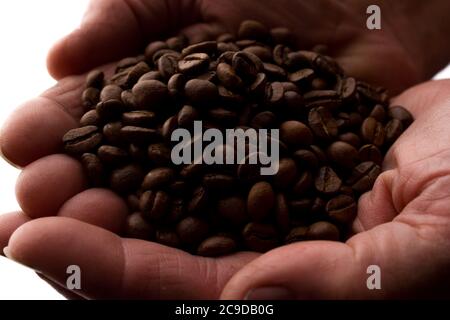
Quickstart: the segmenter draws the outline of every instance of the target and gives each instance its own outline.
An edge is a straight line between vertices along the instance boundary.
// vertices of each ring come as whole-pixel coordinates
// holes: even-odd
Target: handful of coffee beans
[[[242,250],[264,252],[281,245],[304,240],[345,240],[357,212],[357,202],[360,195],[371,189],[380,172],[384,154],[413,120],[411,114],[401,106],[388,107],[388,96],[383,89],[345,75],[337,62],[325,54],[325,46],[316,46],[311,51],[293,50],[290,31],[285,28],[268,29],[258,21],[242,22],[237,35],[222,34],[215,40],[192,44],[183,35],[149,43],[143,55],[123,59],[118,63],[114,75],[106,80],[102,71],[94,70],[88,74],[82,100],[86,112],[80,120],[80,127],[67,132],[63,138],[66,152],[82,161],[93,187],[110,188],[125,198],[131,211],[123,230],[125,236],[153,241],[203,256],[219,256]],[[175,164],[171,156],[175,143],[171,134],[181,127],[192,133],[196,123],[201,123],[202,129],[217,129],[219,133],[229,129],[253,130],[278,129],[279,139],[269,134],[266,138],[278,146],[277,172],[273,175],[261,175],[262,163],[250,163],[251,142],[245,143],[246,157],[242,162],[207,164],[196,158],[192,163]],[[228,153],[232,147],[225,144],[214,147],[216,153]]]

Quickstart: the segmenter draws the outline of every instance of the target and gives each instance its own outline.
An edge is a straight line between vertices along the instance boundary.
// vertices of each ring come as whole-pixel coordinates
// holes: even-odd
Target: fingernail
[[[3,250],[3,252],[5,256],[6,257],[10,259],[11,259],[10,252],[8,247],[4,247]]]
[[[247,294],[244,299],[247,300],[292,300],[295,298],[290,290],[283,287],[278,287],[272,286],[274,287],[263,287],[250,290]]]

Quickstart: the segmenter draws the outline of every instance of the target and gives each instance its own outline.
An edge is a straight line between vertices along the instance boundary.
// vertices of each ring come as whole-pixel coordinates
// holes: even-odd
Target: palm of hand
[[[81,295],[87,297],[194,298],[217,298],[230,277],[245,266],[226,287],[224,297],[243,297],[251,287],[272,284],[267,273],[260,273],[268,266],[278,284],[303,288],[297,297],[323,296],[327,297],[366,296],[365,281],[354,280],[365,277],[366,264],[380,264],[388,273],[397,274],[392,268],[404,268],[404,278],[390,279],[388,294],[398,294],[398,281],[414,284],[419,272],[430,270],[427,263],[448,265],[448,258],[437,244],[445,241],[446,213],[445,175],[446,139],[435,137],[446,137],[445,110],[436,100],[434,107],[437,112],[424,113],[424,105],[413,99],[414,91],[406,93],[398,102],[410,107],[417,121],[394,146],[386,163],[387,170],[377,181],[374,190],[362,198],[355,230],[360,231],[383,225],[357,235],[344,244],[322,242],[296,244],[278,249],[252,262],[259,255],[252,253],[242,253],[218,259],[194,257],[174,249],[151,243],[121,238],[94,225],[116,232],[125,216],[126,207],[120,198],[105,190],[86,190],[80,166],[74,160],[62,155],[51,155],[59,150],[61,137],[66,130],[76,125],[75,119],[80,113],[77,100],[82,86],[82,77],[69,77],[14,114],[3,130],[2,151],[14,164],[25,165],[37,160],[25,169],[18,183],[18,199],[24,211],[32,218],[57,214],[78,219],[47,218],[27,223],[15,233],[10,242],[10,254],[16,259],[42,272],[57,285],[65,285],[66,265],[79,264],[84,275]],[[309,47],[318,39],[336,49],[335,53],[350,74],[385,83],[394,91],[405,87],[416,73],[406,62],[402,47],[387,33],[362,37],[359,30],[365,27],[365,18],[355,19],[354,9],[336,8],[326,0],[312,7],[299,1],[297,10],[293,10],[291,1],[285,6],[276,2],[227,1],[189,1],[183,3],[184,9],[194,8],[205,21],[183,29],[192,39],[202,31],[214,32],[224,27],[235,30],[243,12],[254,12],[254,17],[276,27],[280,21],[300,35],[299,43]],[[98,1],[86,21],[90,23],[101,18],[100,8],[109,7],[125,17],[109,23],[121,28],[112,44],[111,30],[96,30],[97,43],[83,44],[94,50],[106,45],[129,44],[130,49],[137,48],[132,36],[137,18],[144,22],[141,32],[148,35],[165,24],[157,23],[169,7],[159,8],[162,2],[147,2],[127,1],[129,8],[140,6],[145,17],[133,16],[130,10],[123,10],[125,2]],[[62,59],[71,47],[78,48],[71,59],[86,58],[87,49],[74,39],[59,44],[50,56],[50,69],[56,76],[74,72],[72,64],[63,65]],[[0,239],[8,239],[10,234],[25,218],[5,215]],[[386,64],[385,56],[394,57],[389,67],[398,71],[395,81],[377,73],[379,65]],[[97,51],[89,52],[92,57],[81,64],[79,68],[95,66],[109,57],[99,57]],[[318,17],[330,11],[330,24],[321,24],[321,29],[310,30]],[[319,276],[328,273],[329,282],[326,286]],[[301,21],[293,12],[305,13]],[[112,49],[116,58],[124,52]],[[182,27],[194,21],[180,21]],[[363,64],[368,59],[374,63],[369,66]],[[298,274],[304,274],[300,279],[291,279]],[[180,8],[171,8],[173,16]],[[82,31],[89,41],[89,31]],[[344,285],[346,276],[353,278]],[[429,255],[433,256],[433,261],[424,259]],[[381,224],[392,220],[400,212],[392,223]],[[339,268],[347,271],[339,275]],[[339,25],[338,31],[329,31]],[[419,88],[426,92],[431,88]],[[278,261],[289,261],[282,265]]]

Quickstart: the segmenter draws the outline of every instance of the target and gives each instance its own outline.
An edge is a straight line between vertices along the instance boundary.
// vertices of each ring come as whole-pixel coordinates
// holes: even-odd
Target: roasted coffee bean
[[[305,171],[301,173],[299,177],[296,181],[294,186],[292,190],[293,194],[297,196],[301,196],[310,189],[313,183],[313,178],[312,174],[308,171]]]
[[[301,226],[299,227],[293,228],[285,238],[284,242],[286,243],[284,244],[288,244],[300,241],[306,240],[307,238],[308,228],[306,227]]]
[[[371,189],[376,179],[381,172],[381,168],[375,162],[367,161],[369,162],[364,162],[355,167],[349,179],[349,184],[352,186],[353,190],[359,193],[363,193]]]
[[[133,95],[134,95],[137,106],[143,109],[158,109],[166,100],[168,96],[168,91],[167,87],[163,82],[156,80],[145,80],[137,83],[132,89]]]
[[[144,220],[140,212],[134,212],[126,218],[125,226],[124,229],[124,233],[126,237],[139,239],[146,240],[151,240],[154,236],[154,228],[148,223]]]
[[[214,54],[217,50],[217,42],[215,41],[205,41],[195,44],[191,45],[187,47],[182,50],[182,56],[186,57],[187,56],[191,54],[198,53]]]
[[[161,167],[160,168],[156,168],[152,170],[146,175],[142,184],[142,188],[145,190],[156,190],[167,186],[174,182],[175,178],[175,172],[172,168]]]
[[[338,165],[344,168],[349,169],[353,168],[357,163],[359,159],[357,149],[351,145],[345,142],[338,141],[333,143],[328,147],[327,152],[329,158]]]
[[[294,160],[290,158],[282,158],[279,162],[278,172],[274,175],[273,180],[274,186],[279,189],[286,189],[292,185],[295,181],[297,177],[298,172],[297,170],[297,166]]]
[[[247,202],[247,210],[252,220],[257,221],[261,221],[268,217],[269,214],[273,208],[275,203],[275,195],[272,187],[269,183],[265,182],[258,182],[252,186],[249,192]]]
[[[88,110],[93,108],[96,106],[100,99],[100,92],[97,88],[89,87],[84,90],[82,94],[82,104],[85,110]]]
[[[345,195],[340,195],[333,198],[328,201],[326,205],[326,211],[329,217],[338,223],[347,224],[351,223],[355,217],[357,212],[357,206],[355,201],[352,197]]]
[[[156,119],[156,115],[154,112],[150,111],[142,110],[138,110],[140,111],[136,111],[126,112],[122,114],[122,123],[125,125],[133,126],[148,127],[152,127],[155,123]]]
[[[315,186],[316,190],[322,193],[327,194],[332,194],[337,192],[340,188],[342,184],[341,180],[331,167],[324,166],[320,168],[317,175],[315,179]]]
[[[242,77],[247,78],[251,78],[255,77],[262,68],[263,67],[262,62],[257,56],[249,52],[239,51],[234,54],[232,60],[232,66],[236,73]]]
[[[151,190],[143,192],[140,198],[140,208],[142,213],[146,219],[153,222],[157,222],[163,220],[168,211],[170,204],[170,197],[166,192],[162,191],[149,191]]]
[[[207,189],[214,192],[220,192],[218,193],[229,191],[233,188],[235,182],[233,177],[229,175],[213,173],[208,173],[210,174],[206,174],[203,178],[203,184],[206,188]]]
[[[160,136],[157,130],[142,127],[132,126],[125,126],[120,129],[121,138],[122,136],[124,140],[131,142],[140,143],[149,143],[156,142],[160,140]]]
[[[216,85],[211,82],[206,80],[192,79],[187,82],[184,89],[185,94],[189,101],[195,105],[199,105],[201,106],[209,103],[213,103],[217,98],[218,94],[218,90]]]
[[[308,227],[306,234],[306,239],[311,240],[321,240],[338,241],[340,236],[339,231],[336,226],[328,222],[322,221],[313,224]]]
[[[226,255],[231,253],[235,251],[237,247],[237,243],[233,238],[220,235],[216,235],[218,236],[213,236],[206,239],[198,246],[197,250],[197,254],[201,256],[214,257]]]
[[[246,247],[250,250],[263,253],[268,251],[274,248],[279,244],[278,235],[277,231],[272,225],[268,224],[254,223],[253,222],[246,225],[244,229],[242,234]]]
[[[206,189],[202,187],[199,187],[194,190],[191,199],[188,205],[188,213],[192,214],[193,213],[199,213],[205,209],[207,205],[208,202],[207,193]]]
[[[401,106],[393,106],[388,109],[388,116],[391,118],[396,119],[401,121],[404,126],[404,128],[406,128],[414,121],[413,117],[410,112],[403,107]]]
[[[67,152],[73,154],[80,154],[94,150],[101,143],[102,139],[102,135],[98,131],[98,127],[92,125],[73,129],[67,132],[63,137],[64,147]]]
[[[82,163],[87,176],[89,180],[94,186],[98,187],[103,185],[104,181],[104,174],[105,174],[103,166],[98,156],[92,153],[84,153],[81,158]]]
[[[180,245],[180,240],[176,232],[169,230],[157,230],[155,234],[155,238],[156,242],[157,242],[164,245],[175,248],[179,248],[181,244]]]
[[[364,121],[361,126],[361,135],[364,141],[368,143],[374,144],[374,145],[379,147],[382,146],[385,140],[385,131],[383,126],[382,123],[371,117],[367,117]]]
[[[198,244],[204,240],[207,236],[209,232],[209,228],[208,224],[204,221],[198,218],[194,217],[187,217],[179,222],[176,227],[176,231],[179,237],[183,244],[192,245]]]
[[[230,65],[226,63],[219,63],[217,67],[217,76],[221,83],[226,87],[232,89],[238,89],[242,87],[243,83],[242,79],[238,76]]]
[[[372,144],[366,144],[360,148],[358,152],[359,156],[359,159],[363,162],[370,161],[375,163],[379,165],[381,165],[383,158],[382,154],[379,148]]]
[[[178,62],[177,58],[173,55],[169,53],[165,54],[159,58],[157,63],[158,65],[158,70],[164,79],[168,79],[178,71]]]
[[[361,144],[361,140],[359,136],[356,134],[352,132],[347,132],[338,136],[338,139],[351,145],[356,148],[359,148]]]
[[[389,145],[394,143],[399,137],[402,134],[403,130],[403,123],[399,120],[394,118],[388,122],[385,127],[385,135],[386,141]]]
[[[243,22],[242,22],[239,29],[237,34],[239,39],[245,39],[264,40],[268,38],[269,34],[269,30],[264,25],[257,21],[251,20],[247,20]]]
[[[87,112],[81,117],[80,122],[80,126],[87,126],[91,125],[95,126],[99,126],[101,122],[100,121],[98,114],[96,110],[90,110]]]
[[[284,122],[280,125],[280,139],[290,147],[295,148],[302,146],[311,144],[313,140],[313,136],[311,131],[304,123],[297,121],[292,120]]]
[[[103,85],[104,77],[104,73],[100,70],[93,70],[87,74],[85,84],[86,88],[90,88],[90,87],[98,89],[101,89]]]
[[[217,212],[219,216],[223,218],[228,222],[237,227],[241,227],[248,219],[247,210],[247,204],[243,197],[236,196],[231,196],[218,200],[217,207]]]
[[[358,198],[372,187],[380,173],[384,154],[414,119],[405,108],[398,106],[388,108],[388,96],[385,89],[345,75],[337,62],[327,55],[335,50],[319,43],[308,50],[296,50],[292,33],[286,28],[270,29],[258,22],[249,20],[242,23],[236,36],[232,34],[221,34],[215,39],[193,44],[182,34],[148,44],[145,54],[122,59],[113,68],[114,74],[106,79],[102,71],[96,69],[87,75],[80,102],[85,114],[80,117],[80,128],[71,130],[63,136],[64,149],[81,162],[91,186],[112,189],[125,199],[131,215],[125,220],[124,235],[183,249],[193,254],[215,257],[241,250],[265,252],[279,245],[306,240],[345,240],[357,213]],[[217,137],[207,146],[208,139],[195,131],[194,121],[201,121],[201,130],[228,135],[222,141]],[[174,147],[182,147],[183,159],[191,158],[188,164],[171,158]],[[179,141],[172,141],[172,135],[178,127],[191,135],[186,141],[177,135]],[[235,135],[245,137],[228,144],[230,129],[234,129]],[[194,147],[206,148],[200,154]]]
[[[326,108],[322,107],[318,107],[313,109],[309,112],[308,119],[309,126],[316,137],[324,140],[328,140],[332,139],[337,136],[338,132],[338,127],[336,121],[331,114]]]
[[[311,81],[315,75],[314,70],[307,68],[303,69],[302,69],[290,74],[289,76],[289,80],[294,83],[298,85],[305,85]]]
[[[128,165],[124,167],[115,170],[111,173],[110,180],[110,188],[119,193],[133,192],[141,183],[144,176],[144,173],[141,167],[133,164],[134,165]]]
[[[181,60],[178,63],[178,69],[181,73],[189,75],[199,74],[207,69],[210,61],[208,55],[204,53],[195,53],[186,56]]]
[[[114,166],[120,165],[125,163],[128,159],[128,153],[124,150],[120,148],[113,146],[107,145],[103,145],[98,148],[97,153],[98,156],[103,163]]]

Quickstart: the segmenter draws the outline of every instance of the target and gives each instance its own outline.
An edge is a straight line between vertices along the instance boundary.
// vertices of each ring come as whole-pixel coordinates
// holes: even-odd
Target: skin
[[[348,74],[384,86],[397,93],[428,78],[445,65],[449,52],[438,40],[442,40],[449,27],[442,16],[449,4],[443,1],[414,10],[414,1],[396,1],[395,5],[381,2],[383,18],[382,30],[369,32],[365,27],[365,8],[371,3],[363,1],[263,1],[208,1],[96,0],[90,5],[81,27],[55,45],[49,54],[48,69],[59,81],[57,85],[20,107],[6,123],[1,132],[0,148],[7,161],[23,169],[16,186],[17,199],[23,211],[0,216],[0,247],[7,247],[8,257],[35,270],[59,291],[71,298],[147,298],[151,299],[212,298],[239,299],[246,298],[399,298],[448,295],[450,262],[450,177],[449,107],[450,101],[449,81],[429,82],[409,89],[397,97],[393,103],[404,105],[417,119],[394,145],[385,159],[384,168],[373,189],[360,198],[358,216],[354,225],[355,235],[344,244],[322,241],[298,243],[276,249],[263,255],[246,252],[215,259],[198,257],[154,243],[116,236],[127,213],[125,203],[111,191],[99,189],[88,189],[79,163],[61,153],[61,136],[76,125],[82,112],[79,100],[85,75],[75,76],[100,65],[108,74],[113,67],[108,62],[140,51],[151,40],[182,30],[192,41],[199,41],[202,34],[216,34],[224,30],[235,31],[242,19],[253,18],[272,26],[279,26],[280,22],[293,30],[298,44],[307,48],[318,42],[327,44]],[[82,289],[70,293],[65,287],[67,265],[78,264],[82,271]],[[367,267],[372,264],[380,265],[382,272],[382,290],[367,290]],[[411,32],[416,21],[441,24],[434,30]],[[398,12],[409,12],[410,21]]]

